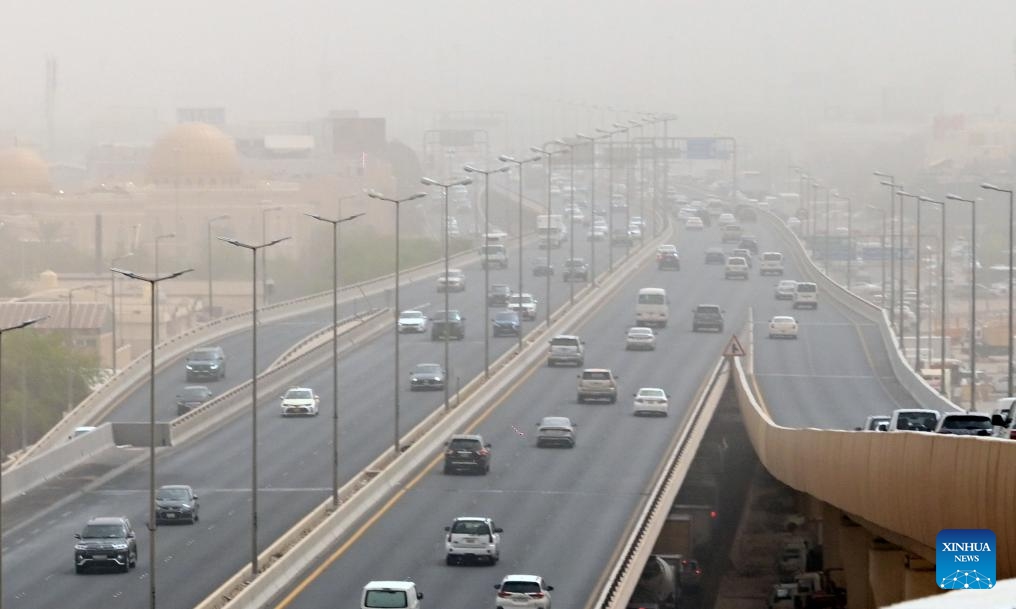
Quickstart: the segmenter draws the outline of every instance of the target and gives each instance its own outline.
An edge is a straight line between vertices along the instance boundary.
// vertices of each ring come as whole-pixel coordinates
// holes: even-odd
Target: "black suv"
[[[203,347],[195,349],[187,356],[185,365],[186,373],[186,378],[188,382],[199,380],[219,380],[226,377],[226,359],[223,349],[217,345],[213,347]]]
[[[577,258],[570,258],[565,261],[564,268],[562,275],[563,281],[567,282],[579,280],[584,282],[589,280],[589,269],[583,259]]]
[[[444,474],[450,474],[458,470],[466,469],[483,474],[490,473],[491,443],[485,443],[481,435],[465,435],[457,434],[450,437],[446,444],[444,463]]]
[[[447,335],[449,339],[463,340],[465,336],[464,318],[458,310],[450,310],[448,311],[437,311],[431,318],[431,340],[442,340]]]
[[[697,332],[703,329],[713,329],[718,332],[722,332],[724,328],[724,324],[723,311],[720,306],[709,304],[699,304],[693,311],[693,331]]]
[[[156,490],[156,523],[185,523],[194,524],[199,520],[199,510],[198,497],[190,486],[184,485],[164,485]]]
[[[717,264],[722,265],[726,263],[726,255],[724,251],[721,247],[711,247],[705,251],[705,264]]]
[[[112,567],[126,573],[137,564],[137,548],[135,534],[127,517],[118,517],[97,517],[89,520],[82,532],[74,535],[77,541],[74,548],[75,568],[77,574],[83,573],[91,566]]]
[[[758,239],[756,237],[748,235],[750,236],[743,236],[737,248],[745,249],[749,250],[753,255],[758,255],[759,251]]]
[[[503,284],[492,284],[489,289],[487,296],[487,307],[506,307],[508,304],[509,297],[512,291],[510,286]]]

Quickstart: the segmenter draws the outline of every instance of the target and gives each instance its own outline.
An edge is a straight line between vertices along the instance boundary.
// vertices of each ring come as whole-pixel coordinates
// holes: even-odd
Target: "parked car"
[[[410,390],[413,391],[431,389],[443,389],[446,381],[446,374],[441,364],[427,363],[416,364],[410,374]]]
[[[446,565],[460,564],[467,561],[484,561],[491,565],[496,564],[500,559],[501,537],[502,529],[496,526],[491,518],[485,517],[457,517],[450,526],[445,527],[445,543]]]
[[[536,442],[538,447],[551,446],[562,446],[570,448],[574,448],[576,441],[575,426],[568,417],[554,416],[549,416],[543,418],[538,425],[537,438]]]
[[[281,414],[283,417],[294,415],[317,416],[319,412],[319,404],[320,398],[312,389],[304,387],[291,387],[281,398]]]
[[[407,310],[401,312],[397,323],[399,333],[406,333],[410,332],[423,333],[427,332],[427,326],[428,318],[422,311],[416,310]]]
[[[223,349],[219,346],[210,346],[194,349],[188,355],[185,362],[185,375],[188,382],[200,380],[220,380],[226,377],[226,358]]]
[[[128,518],[123,516],[114,517],[94,517],[89,520],[81,532],[74,535],[76,542],[74,548],[75,572],[80,574],[92,567],[111,567],[125,573],[136,566],[137,556],[136,536]]]
[[[483,437],[479,435],[456,434],[451,436],[446,443],[444,462],[444,473],[449,474],[463,470],[468,470],[482,474],[490,473],[491,444],[484,441]]]
[[[199,519],[199,509],[198,496],[189,485],[164,485],[157,489],[155,498],[156,504],[156,524],[186,522],[190,524],[196,523]]]
[[[208,387],[204,386],[193,385],[184,387],[176,396],[177,415],[181,416],[200,406],[212,398],[213,393]]]

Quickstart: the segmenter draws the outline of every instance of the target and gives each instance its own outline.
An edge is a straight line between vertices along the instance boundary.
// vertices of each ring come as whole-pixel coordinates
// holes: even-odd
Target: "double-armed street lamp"
[[[549,230],[555,230],[550,223],[552,211],[552,178],[553,156],[560,154],[567,154],[570,149],[550,150],[548,144],[541,148],[534,146],[530,150],[545,157],[547,162],[547,176],[546,209],[548,234],[545,241],[547,252],[547,272],[545,273],[546,283],[545,305],[546,325],[549,329],[551,322],[551,286],[552,252],[555,241],[552,240]],[[569,235],[569,239],[575,237]],[[552,144],[557,142],[549,142]]]
[[[449,213],[449,189],[456,186],[466,186],[472,183],[472,179],[467,177],[457,180],[447,180],[443,182],[427,177],[422,177],[421,183],[428,186],[436,186],[443,189],[444,201],[444,223],[443,238],[444,260],[444,320],[443,339],[444,361],[444,409],[448,409],[450,405],[450,383],[449,340],[450,336],[449,315],[449,288],[448,284],[449,272],[449,233],[448,229]]]
[[[490,190],[490,178],[492,174],[510,171],[510,165],[506,165],[493,169],[484,170],[471,165],[467,164],[463,166],[463,170],[469,173],[477,173],[484,176],[484,227],[482,263],[484,275],[483,305],[482,310],[487,311],[487,299],[489,292],[489,270],[490,266],[487,258],[490,246],[489,196]],[[489,378],[489,362],[490,358],[489,345],[490,328],[488,324],[484,324],[484,372],[485,378]],[[522,251],[520,242],[519,257],[519,264],[521,270],[521,259]],[[519,238],[521,242],[521,229]]]
[[[398,457],[400,440],[399,423],[400,412],[399,391],[401,381],[399,364],[400,358],[400,331],[398,323],[400,312],[400,231],[401,204],[422,198],[427,195],[421,192],[401,198],[390,198],[376,191],[370,190],[365,194],[373,199],[390,203],[395,206],[395,272],[394,295],[394,331],[395,335],[394,370],[394,454]],[[446,370],[444,381],[448,382]]]
[[[332,256],[333,260],[332,277],[332,357],[333,395],[332,424],[332,501],[333,507],[337,507],[339,502],[338,493],[338,404],[339,397],[338,386],[338,228],[340,224],[353,220],[365,214],[361,213],[342,218],[334,219],[316,214],[306,213],[307,217],[330,224],[332,228]]]
[[[976,276],[977,259],[976,236],[976,215],[977,201],[953,194],[947,194],[946,199],[955,201],[969,203],[971,207],[971,231],[970,254],[971,263],[970,278],[971,297],[970,302],[969,354],[970,358],[970,412],[976,411]]]
[[[607,139],[608,145],[608,202],[606,208],[607,212],[608,233],[607,237],[608,249],[608,270],[612,272],[614,263],[613,258],[613,243],[614,227],[613,223],[614,187],[614,177],[613,172],[614,168],[613,155],[614,144],[613,140],[613,136],[624,131],[623,129],[607,130],[598,127],[596,131],[602,134]]]
[[[879,171],[874,171],[873,175],[877,177],[886,178],[886,180],[880,181],[881,185],[888,187],[890,194],[890,200],[889,215],[890,219],[889,230],[890,245],[889,260],[889,272],[890,276],[888,301],[883,297],[883,307],[888,309],[890,320],[890,325],[896,326],[895,303],[896,284],[895,269],[895,261],[897,248],[896,241],[896,218],[895,214],[896,196],[896,187],[895,178],[891,175],[887,173]]]
[[[257,418],[257,381],[258,377],[257,332],[258,327],[257,314],[257,256],[259,249],[263,255],[264,250],[279,243],[291,238],[287,236],[258,244],[245,243],[233,238],[218,236],[218,239],[233,246],[248,250],[252,253],[252,348],[251,352],[252,360],[252,416],[251,489],[251,575],[256,578],[259,572],[258,565],[258,525],[257,514],[258,499]]]
[[[521,300],[523,292],[523,279],[524,275],[523,268],[523,183],[524,165],[541,161],[541,156],[536,155],[524,158],[518,158],[508,155],[501,155],[497,158],[502,162],[508,163],[515,166],[518,172],[518,217],[517,221],[518,227],[518,297],[520,300],[520,327],[518,335],[518,352],[521,353],[523,345],[523,333],[521,327]]]
[[[590,205],[590,225],[589,238],[591,257],[590,273],[592,286],[596,286],[597,278],[596,255],[595,222],[596,206],[596,141],[600,139],[606,139],[610,135],[591,136],[581,133],[577,133],[576,138],[589,142],[590,148],[591,176]],[[609,241],[610,235],[607,236],[609,250]]]
[[[155,430],[155,356],[157,322],[156,317],[158,283],[170,280],[192,271],[192,269],[177,271],[164,276],[145,276],[131,271],[113,267],[111,271],[129,278],[149,283],[151,300],[150,311],[150,326],[151,347],[149,351],[149,473],[148,529],[150,538],[149,543],[149,608],[154,609],[156,605],[156,570],[157,566],[156,555],[156,504],[155,449],[156,445]]]

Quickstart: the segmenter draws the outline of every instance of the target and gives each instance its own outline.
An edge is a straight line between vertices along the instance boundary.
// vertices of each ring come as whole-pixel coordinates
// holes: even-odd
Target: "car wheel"
[[[199,514],[196,512],[195,511],[193,518],[192,523],[197,523],[199,520]]]
[[[443,474],[448,475],[452,474],[452,468],[448,465],[446,464],[443,468]]]
[[[617,398],[615,394],[614,396],[611,396],[609,400],[609,403],[612,404],[616,403]]]
[[[453,555],[447,555],[446,558],[446,565],[452,566],[452,565],[456,564],[457,561],[455,559]]]
[[[581,404],[585,402],[583,395],[579,394],[577,397],[577,403]]]
[[[129,572],[130,568],[130,561],[129,556],[128,558],[120,568],[120,572],[125,573]]]

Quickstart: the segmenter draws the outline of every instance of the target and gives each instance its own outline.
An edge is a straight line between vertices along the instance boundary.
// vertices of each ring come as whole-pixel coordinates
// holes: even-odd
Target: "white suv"
[[[467,560],[483,560],[494,566],[498,561],[500,556],[501,537],[502,529],[495,526],[491,518],[483,517],[459,517],[454,520],[451,526],[445,527],[446,535],[445,543],[446,555],[446,564],[451,565],[463,562]]]
[[[794,309],[805,307],[813,309],[818,309],[817,292],[817,284],[810,282],[798,282],[796,285],[793,306]]]
[[[725,279],[740,278],[747,280],[749,277],[749,268],[746,260],[741,257],[732,257],[734,256],[728,258],[725,266]]]
[[[772,274],[782,276],[784,273],[783,254],[778,252],[763,252],[760,257],[759,266],[759,271],[760,275]]]
[[[551,609],[551,597],[549,593],[554,587],[546,584],[542,577],[534,575],[513,574],[505,576],[502,582],[494,586],[498,591],[495,599],[496,609]]]

